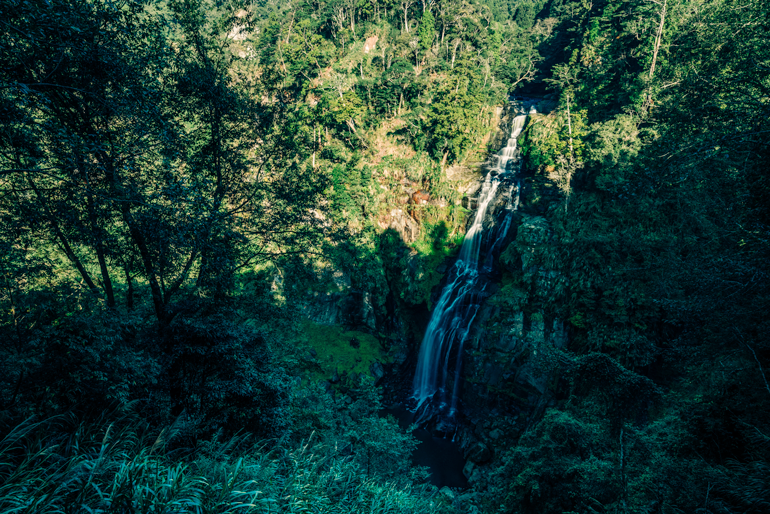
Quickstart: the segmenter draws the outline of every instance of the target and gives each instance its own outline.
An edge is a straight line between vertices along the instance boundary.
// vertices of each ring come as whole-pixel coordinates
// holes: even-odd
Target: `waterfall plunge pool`
[[[412,454],[412,461],[415,465],[428,467],[431,474],[429,482],[437,487],[468,488],[469,484],[463,473],[463,469],[466,462],[458,445],[447,438],[434,437],[427,429],[417,427],[412,433],[420,442]],[[413,423],[414,414],[403,406],[399,405],[381,410],[381,415],[391,415],[397,419],[400,427],[406,429]]]

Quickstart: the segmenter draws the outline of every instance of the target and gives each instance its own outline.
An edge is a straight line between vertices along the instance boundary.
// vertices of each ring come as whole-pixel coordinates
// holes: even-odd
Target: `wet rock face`
[[[363,326],[364,325],[371,330],[376,330],[376,316],[371,293],[367,292],[362,295],[360,311],[360,315]]]
[[[445,173],[448,181],[453,184],[454,188],[465,197],[470,197],[476,194],[481,187],[481,182],[483,178],[483,174],[479,168],[472,168],[467,166],[457,165],[446,169]]]
[[[562,293],[565,281],[557,269],[556,242],[551,228],[545,218],[522,213],[512,231],[512,241],[507,244],[500,257],[504,275],[502,282],[479,311],[465,347],[464,378],[461,388],[461,411],[464,417],[464,423],[457,436],[471,465],[464,471],[470,482],[483,481],[486,471],[513,444],[529,425],[540,417],[546,408],[554,402],[560,373],[556,350],[567,345],[567,332],[563,321],[554,315],[552,306]]]
[[[306,317],[312,321],[320,324],[329,325],[336,324],[340,317],[340,311],[339,302],[342,295],[329,292],[325,293],[315,293],[311,301],[304,305],[302,310]]]
[[[521,311],[507,321],[492,323],[496,331],[477,328],[475,336],[466,353],[466,380],[464,384],[463,408],[469,416],[483,418],[483,414],[493,408],[500,408],[506,413],[531,412],[538,409],[553,397],[554,373],[559,374],[555,364],[555,350],[564,346],[568,340],[562,320],[555,318],[546,321],[541,313],[534,313],[527,316]],[[480,314],[479,325],[487,325],[495,310],[494,306],[486,305]],[[524,327],[526,319],[528,327]]]
[[[335,292],[314,292],[300,307],[303,314],[310,320],[318,324],[329,325],[342,324],[348,326],[366,327],[370,330],[377,330],[377,324],[376,315],[371,293],[365,292],[351,291],[349,285],[346,290]]]

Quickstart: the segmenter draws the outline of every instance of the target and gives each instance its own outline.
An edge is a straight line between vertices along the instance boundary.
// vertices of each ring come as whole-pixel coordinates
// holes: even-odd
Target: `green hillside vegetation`
[[[308,343],[315,351],[319,369],[314,376],[316,381],[338,374],[340,370],[346,373],[351,373],[356,381],[361,374],[368,375],[371,367],[376,362],[387,362],[387,356],[382,350],[381,344],[373,335],[358,331],[347,331],[338,326],[324,326],[307,321],[302,324],[302,333],[308,337]]]

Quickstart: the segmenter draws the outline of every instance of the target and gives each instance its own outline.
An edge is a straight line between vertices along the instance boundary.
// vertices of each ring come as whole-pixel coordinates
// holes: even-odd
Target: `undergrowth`
[[[90,422],[79,422],[71,416],[60,416],[43,421],[29,420],[10,430],[0,443],[0,513],[15,513],[315,513],[320,514],[437,512],[436,502],[430,498],[431,486],[396,485],[366,474],[348,457],[311,439],[296,448],[282,440],[253,444],[244,435],[224,442],[214,440],[198,444],[195,449],[180,448],[176,440],[179,429],[173,426],[159,432],[150,428],[133,411],[125,411]]]

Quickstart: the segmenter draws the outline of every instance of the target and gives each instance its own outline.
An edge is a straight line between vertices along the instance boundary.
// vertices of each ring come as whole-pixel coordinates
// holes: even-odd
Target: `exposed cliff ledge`
[[[554,236],[546,218],[521,214],[511,240],[501,254],[502,280],[481,310],[466,347],[464,380],[461,399],[464,419],[457,436],[468,462],[464,473],[478,491],[484,489],[485,469],[494,465],[496,456],[512,444],[529,425],[541,417],[546,407],[554,404],[558,395],[559,377],[558,351],[567,345],[568,335],[564,322],[555,315],[552,301],[562,295],[565,283],[557,268]]]

